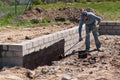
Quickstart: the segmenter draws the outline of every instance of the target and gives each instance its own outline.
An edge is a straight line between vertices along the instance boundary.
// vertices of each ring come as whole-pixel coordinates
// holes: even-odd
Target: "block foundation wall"
[[[80,42],[77,44],[76,43],[78,42],[79,38],[78,30],[78,26],[75,27],[70,29],[69,29],[61,31],[51,34],[32,39],[32,40],[25,41],[17,44],[0,44],[0,67],[2,68],[4,66],[22,66],[31,69],[33,69],[39,66],[47,65],[51,65],[53,60],[54,61],[61,59],[60,58],[60,56],[65,56],[70,54],[75,50],[79,48],[84,45],[84,40]],[[103,35],[120,35],[120,22],[103,22],[100,24],[99,31],[102,36]],[[85,37],[85,27],[83,27],[82,34],[83,37]],[[69,49],[75,44],[76,44],[72,49]],[[93,39],[93,37],[91,34],[91,39]]]
[[[53,60],[54,61],[61,59],[58,57],[63,56],[73,53],[71,52],[76,49],[81,47],[84,43],[84,41],[82,41],[76,45],[72,48],[73,49],[67,50],[71,47],[79,40],[78,27],[76,27],[66,30],[61,31],[51,34],[47,35],[32,39],[32,40],[25,41],[17,44],[1,44],[0,47],[0,65],[5,66],[21,66],[32,69],[36,68],[38,66],[47,65],[51,65]],[[82,32],[83,38],[85,35],[85,30],[83,26],[83,30]]]

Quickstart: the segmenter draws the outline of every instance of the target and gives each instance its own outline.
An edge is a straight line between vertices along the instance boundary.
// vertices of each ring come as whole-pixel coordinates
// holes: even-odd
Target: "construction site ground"
[[[99,37],[101,42],[102,42],[102,47],[104,51],[105,52],[102,52],[94,51],[95,47],[94,41],[92,41],[91,46],[91,51],[87,58],[84,59],[78,58],[78,53],[76,53],[72,55],[60,60],[61,61],[54,61],[52,65],[50,66],[44,65],[46,66],[40,66],[33,70],[26,69],[21,67],[17,67],[17,66],[12,68],[8,68],[4,67],[0,72],[0,79],[3,80],[119,80],[120,78],[120,36],[115,35],[113,36],[107,35],[103,35]],[[84,50],[84,47],[86,46],[83,46],[80,50]]]
[[[44,65],[46,66],[40,66],[33,70],[28,69],[21,67],[16,66],[11,68],[9,68],[5,67],[0,70],[0,80],[120,80],[120,36],[116,35],[103,35],[99,37],[102,44],[102,48],[104,49],[104,52],[102,52],[94,51],[95,47],[96,49],[94,41],[91,42],[91,51],[88,56],[88,57],[84,59],[78,58],[78,53],[76,53],[72,55],[60,60],[61,61],[54,61],[52,65],[50,66]],[[82,10],[83,9],[73,8],[55,9],[56,8],[46,10],[38,8],[34,8],[36,9],[29,9],[27,10],[14,21],[16,22],[20,20],[26,21],[37,20],[41,21],[41,19],[48,20],[65,21],[67,20],[71,21],[71,23],[65,23],[58,25],[39,26],[31,28],[26,28],[12,29],[11,30],[12,26],[7,26],[1,29],[0,30],[0,43],[19,43],[26,40],[30,40],[37,37],[44,35],[46,35],[59,31],[71,28],[75,26],[78,26],[78,23],[77,24],[73,22],[73,24],[72,21],[78,22],[79,21],[80,14]],[[77,50],[84,50],[85,46],[85,45],[81,48]]]

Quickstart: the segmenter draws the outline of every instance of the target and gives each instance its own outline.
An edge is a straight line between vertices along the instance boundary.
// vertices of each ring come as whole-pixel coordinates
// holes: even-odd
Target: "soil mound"
[[[41,21],[45,19],[45,20],[52,21],[64,21],[68,20],[74,22],[79,22],[81,12],[85,9],[80,8],[69,7],[65,8],[52,8],[44,9],[40,8],[36,7],[38,8],[30,8],[26,10],[25,11],[22,15],[19,16],[20,20],[25,20],[29,21],[33,19],[36,19]],[[91,11],[95,11],[91,9],[86,9],[86,10]]]

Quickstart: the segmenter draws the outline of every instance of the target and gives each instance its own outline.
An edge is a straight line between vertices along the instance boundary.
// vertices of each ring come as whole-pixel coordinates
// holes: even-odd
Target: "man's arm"
[[[101,17],[94,15],[93,15],[96,20],[98,21],[97,25],[99,25],[102,19]]]

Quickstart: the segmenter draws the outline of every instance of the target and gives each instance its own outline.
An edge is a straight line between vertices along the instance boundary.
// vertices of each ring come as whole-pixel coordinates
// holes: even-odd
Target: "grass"
[[[94,2],[90,3],[91,2],[87,3],[66,3],[68,4],[64,3],[50,4],[46,4],[36,5],[38,6],[34,5],[34,7],[40,7],[45,9],[48,8],[59,8],[70,7],[85,8],[93,8],[96,12],[97,15],[101,15],[103,18],[104,16],[103,20],[116,21],[120,21],[120,5],[119,7],[120,1],[115,1],[117,2],[101,2],[97,3],[97,2],[92,3]],[[25,10],[26,6],[25,6],[21,5],[23,6],[18,6],[17,15],[15,15],[15,7],[13,6],[0,7],[0,13],[3,12],[10,14],[5,18],[0,18],[0,26],[15,25],[13,26],[23,27],[27,27],[36,25],[36,24],[33,24],[29,22],[28,24],[28,22],[24,22],[22,21],[16,24],[13,24],[12,21],[20,14]],[[49,23],[44,22],[46,23],[41,23],[44,24],[45,24],[45,25]],[[37,25],[41,25],[42,24],[37,24]]]
[[[17,9],[17,14],[15,14],[15,7],[13,6],[3,6],[5,7],[0,7],[0,13],[4,13],[8,14],[7,17],[3,18],[0,18],[0,26],[14,25],[13,20],[24,11],[26,6],[19,6],[17,7],[18,11]]]

